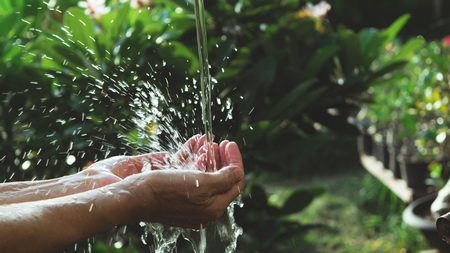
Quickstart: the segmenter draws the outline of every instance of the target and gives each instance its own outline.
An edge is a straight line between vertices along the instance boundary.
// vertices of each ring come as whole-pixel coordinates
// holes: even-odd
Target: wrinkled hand
[[[206,173],[196,170],[163,170],[151,171],[147,173],[142,173],[133,177],[134,182],[131,184],[137,186],[135,196],[140,196],[141,206],[137,215],[143,220],[150,222],[156,222],[172,226],[195,228],[205,227],[208,223],[221,217],[228,206],[240,193],[245,186],[244,171],[241,155],[238,147],[235,142],[223,141],[217,147],[217,163],[219,170],[215,172]],[[196,141],[188,142],[191,151],[199,151],[201,157],[203,153],[201,144],[200,146],[201,138]],[[146,199],[155,201],[151,203],[144,201]],[[149,188],[139,186],[145,185]],[[142,211],[149,210],[149,212]]]
[[[213,143],[211,149],[208,149],[205,145],[205,136],[195,135],[181,146],[180,150],[173,154],[166,152],[159,152],[135,156],[116,156],[102,160],[93,164],[81,172],[82,177],[86,177],[86,181],[90,181],[94,188],[103,186],[120,181],[125,178],[134,174],[141,173],[143,168],[147,168],[150,170],[173,169],[186,169],[190,168],[202,171],[215,171],[214,165],[219,163],[219,149],[217,143]],[[214,156],[214,162],[211,166],[207,161],[207,151],[212,149],[214,154],[209,154],[209,157]]]
[[[174,165],[176,167],[181,167],[181,169],[185,169],[194,166],[194,170],[195,169],[205,172],[212,172],[217,170],[217,166],[220,162],[219,147],[217,143],[205,143],[206,138],[205,135],[196,135],[191,137],[187,142],[183,144],[179,151],[175,154]]]
[[[147,167],[151,169],[158,169],[163,166],[170,160],[171,154],[167,152],[157,152],[159,153],[154,153],[137,156],[117,156],[105,159],[95,163],[79,173],[82,176],[86,177],[86,181],[93,181],[97,188],[120,181],[129,176],[134,174],[141,173],[143,168]]]

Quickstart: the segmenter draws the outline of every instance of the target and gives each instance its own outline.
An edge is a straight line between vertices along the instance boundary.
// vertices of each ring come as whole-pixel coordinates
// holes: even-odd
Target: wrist
[[[127,198],[128,218],[128,223],[133,222],[146,221],[150,221],[154,215],[155,211],[155,197],[153,192],[150,186],[153,177],[152,173],[142,173],[133,175],[114,185],[115,187],[119,187],[122,189],[120,192],[126,193],[128,198]]]

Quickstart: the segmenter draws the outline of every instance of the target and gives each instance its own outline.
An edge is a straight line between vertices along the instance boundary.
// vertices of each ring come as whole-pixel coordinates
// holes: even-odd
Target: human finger
[[[171,155],[169,152],[155,152],[157,153],[144,154],[142,155],[129,157],[128,162],[130,164],[134,165],[137,171],[138,172],[142,172],[143,169],[150,170],[158,170],[163,169],[169,167],[170,163]]]
[[[196,169],[200,171],[204,172],[206,171],[207,163],[206,158],[207,160],[206,154],[204,153],[199,155],[198,156],[196,163]]]
[[[220,167],[226,166],[227,162],[226,157],[226,145],[230,142],[227,140],[223,140],[219,145],[219,157],[220,161],[219,166]]]
[[[228,186],[231,191],[228,192],[230,198],[234,198],[244,189],[245,185],[245,175],[243,163],[240,151],[236,143],[228,141],[221,142],[219,147],[220,149],[221,169],[218,171],[226,170],[230,170],[234,173],[236,180],[232,186]],[[235,188],[235,191],[230,189]],[[227,177],[230,178],[230,176]]]
[[[242,157],[238,146],[235,142],[226,142],[224,149],[224,155],[225,161],[227,165],[233,165],[243,170],[244,166],[243,165]]]
[[[197,153],[198,158],[199,157],[201,156],[205,158],[204,163],[205,161],[206,170],[204,171],[209,172],[213,172],[217,170],[218,166],[220,166],[220,162],[219,145],[216,143],[210,143],[212,144],[207,144],[201,147]]]
[[[198,149],[200,148],[199,143],[203,143],[204,141],[204,136],[197,134],[188,139],[181,147],[176,154],[177,154],[179,160],[185,160],[193,153],[197,153]]]
[[[229,203],[238,196],[245,184],[244,179],[244,174],[243,170],[237,167],[233,166],[227,166],[218,171],[211,173],[206,174],[206,176],[211,176],[208,180],[209,188],[211,190],[210,195],[227,195]]]

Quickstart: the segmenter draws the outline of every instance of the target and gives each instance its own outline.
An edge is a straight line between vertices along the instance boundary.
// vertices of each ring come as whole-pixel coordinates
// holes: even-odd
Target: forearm
[[[0,184],[0,204],[7,204],[50,199],[65,196],[97,188],[117,182],[131,175],[136,174],[141,172],[142,168],[148,164],[148,169],[156,170],[168,168],[171,155],[168,151],[137,156],[119,156],[110,158],[96,163],[88,168],[75,174],[55,179],[5,183]]]
[[[129,217],[137,208],[133,193],[123,189],[125,188],[119,184],[116,186],[108,186],[98,189],[53,199],[5,205],[0,206],[0,248],[4,253],[59,252],[68,246],[81,240],[95,235],[118,224],[124,224],[132,221]]]
[[[4,183],[0,184],[0,205],[4,204],[8,204],[41,200],[42,200],[65,196],[89,190],[99,187],[94,180],[91,180],[81,173],[75,174],[55,179],[17,182]]]

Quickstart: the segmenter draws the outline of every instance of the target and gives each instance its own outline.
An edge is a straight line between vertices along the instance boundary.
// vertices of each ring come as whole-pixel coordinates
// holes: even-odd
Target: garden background
[[[419,233],[402,222],[400,215],[406,205],[361,167],[355,140],[360,133],[355,120],[360,109],[376,96],[377,88],[395,84],[399,73],[412,66],[411,60],[426,44],[439,43],[450,31],[449,3],[444,1],[406,0],[341,0],[327,1],[331,9],[320,9],[318,14],[307,8],[307,1],[295,0],[207,0],[205,4],[210,63],[213,80],[213,129],[217,138],[235,140],[241,148],[247,176],[247,188],[244,194],[244,207],[236,209],[236,221],[245,230],[238,243],[238,252],[415,252],[430,247]],[[159,111],[175,114],[170,123],[186,138],[202,128],[199,103],[185,103],[201,92],[194,80],[198,79],[198,65],[193,2],[181,0],[107,1],[104,12],[87,11],[76,1],[49,1],[5,0],[0,3],[0,24],[0,44],[0,178],[3,182],[49,178],[73,173],[96,160],[120,154],[131,154],[149,151],[139,133],[143,128],[148,136],[152,136],[157,120],[146,122],[143,127],[131,119],[145,106],[150,108],[148,83],[163,91],[169,104],[158,103]],[[149,247],[141,242],[142,228],[137,224],[129,224],[125,232],[122,226],[97,237],[92,252],[147,252]],[[179,252],[189,252],[186,243],[180,241]]]

